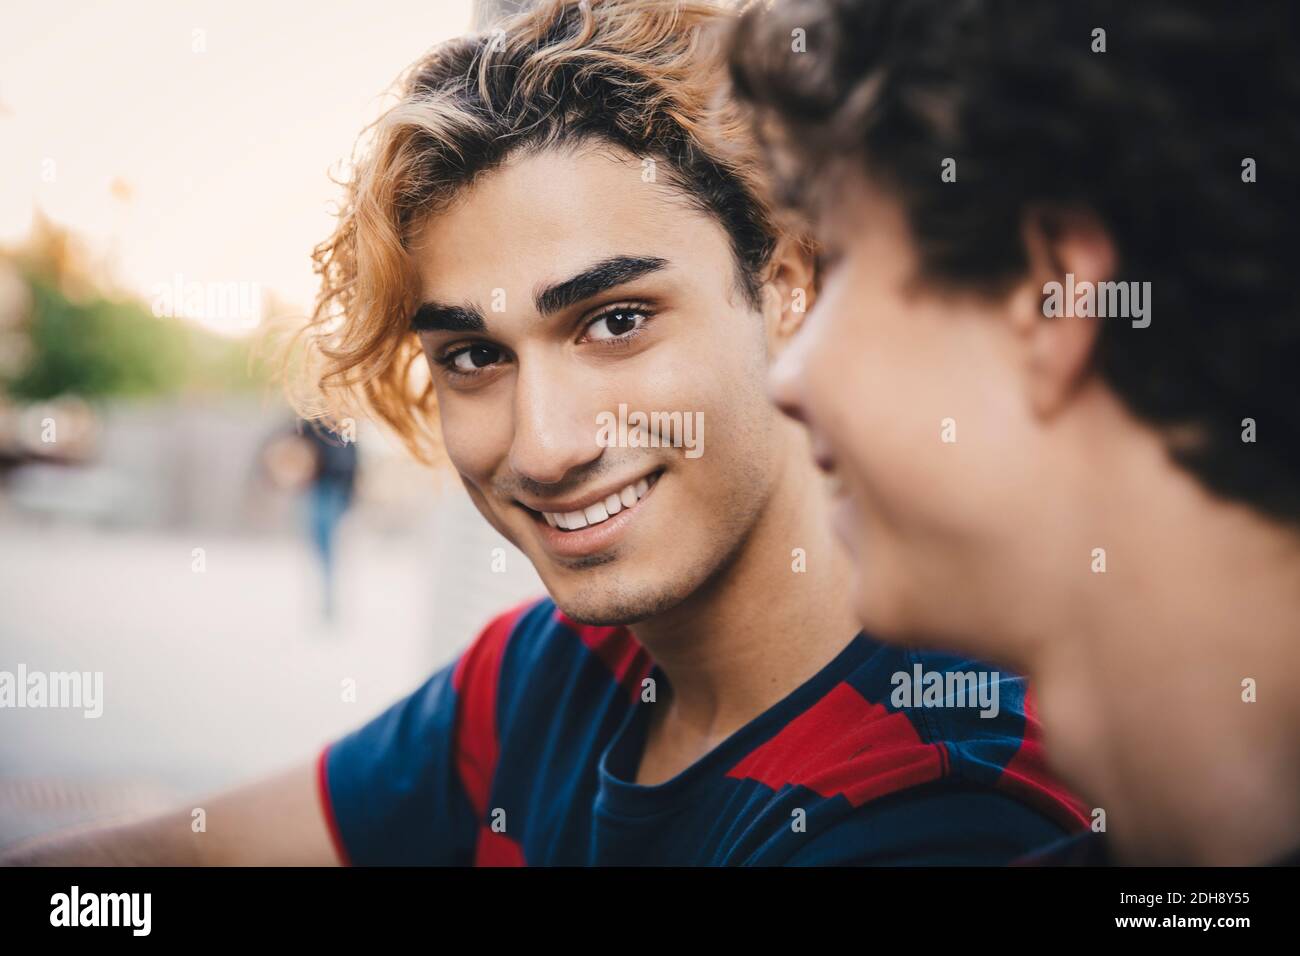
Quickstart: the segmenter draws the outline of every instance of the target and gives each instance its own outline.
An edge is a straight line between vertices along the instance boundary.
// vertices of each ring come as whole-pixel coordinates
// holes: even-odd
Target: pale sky
[[[341,194],[326,176],[332,165],[348,156],[358,132],[384,107],[383,93],[400,72],[431,45],[469,29],[471,0],[125,0],[105,3],[89,0],[5,0],[0,31],[0,243],[10,244],[27,235],[36,208],[84,238],[94,256],[107,262],[119,284],[150,300],[161,286],[176,287],[178,282],[254,284],[305,310],[316,290],[309,259],[310,247],[330,233],[329,203]]]

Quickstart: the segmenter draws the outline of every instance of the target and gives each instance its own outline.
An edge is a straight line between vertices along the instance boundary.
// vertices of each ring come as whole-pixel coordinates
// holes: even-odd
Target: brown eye
[[[597,341],[621,338],[635,331],[645,323],[647,317],[644,313],[630,309],[619,309],[607,313],[594,320],[588,328],[588,337]]]
[[[450,358],[450,364],[454,370],[464,373],[471,373],[494,364],[499,361],[501,356],[499,350],[490,346],[482,345],[475,345],[458,352]]]

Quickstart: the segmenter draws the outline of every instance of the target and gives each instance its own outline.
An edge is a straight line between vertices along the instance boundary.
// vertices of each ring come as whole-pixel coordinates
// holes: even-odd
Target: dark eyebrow
[[[560,311],[612,288],[668,266],[668,260],[655,257],[616,256],[601,261],[568,279],[538,291],[535,296],[535,303],[539,313],[550,314]]]
[[[430,301],[420,306],[411,320],[411,330],[418,332],[440,331],[481,333],[486,331],[486,325],[482,312],[472,305],[460,306],[445,305]]]

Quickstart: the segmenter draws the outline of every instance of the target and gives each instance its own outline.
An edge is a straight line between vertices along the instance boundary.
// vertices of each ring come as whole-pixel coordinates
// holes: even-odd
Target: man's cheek
[[[494,472],[497,463],[509,450],[509,435],[504,433],[498,435],[501,426],[486,422],[479,428],[472,422],[459,420],[453,415],[444,415],[442,429],[443,443],[449,459],[457,472],[470,482],[481,487],[487,484]]]
[[[882,495],[888,495],[891,478],[901,478],[904,486],[908,480],[909,458],[915,451],[914,443],[908,441],[905,427],[900,418],[908,414],[899,402],[890,400],[887,394],[890,389],[887,370],[873,368],[874,362],[867,361],[852,374],[836,371],[816,375],[812,381],[818,395],[822,426],[832,446],[838,468],[848,472],[844,477],[847,484],[864,494],[858,496],[870,501]]]
[[[698,357],[691,362],[683,358],[682,362],[662,367],[629,387],[626,392],[627,413],[640,412],[660,423],[660,440],[678,439],[671,442],[673,447],[683,448],[682,440],[699,430],[716,423],[724,405],[719,400],[719,389],[730,373],[723,367],[711,366],[707,375]]]

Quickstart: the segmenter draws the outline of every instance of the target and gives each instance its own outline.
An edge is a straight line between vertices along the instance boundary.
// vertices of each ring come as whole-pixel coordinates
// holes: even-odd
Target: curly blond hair
[[[419,303],[416,274],[406,250],[418,226],[479,177],[519,153],[587,139],[604,140],[641,157],[657,157],[666,180],[725,227],[733,249],[740,288],[753,302],[778,235],[749,121],[726,91],[724,35],[734,12],[732,5],[662,0],[544,0],[537,7],[503,22],[498,29],[441,43],[409,68],[397,82],[397,102],[361,134],[332,235],[313,250],[313,264],[321,283],[314,310],[294,340],[287,362],[290,399],[301,415],[333,424],[359,414],[389,425],[418,459],[432,462],[439,452],[434,393],[410,319]]]

